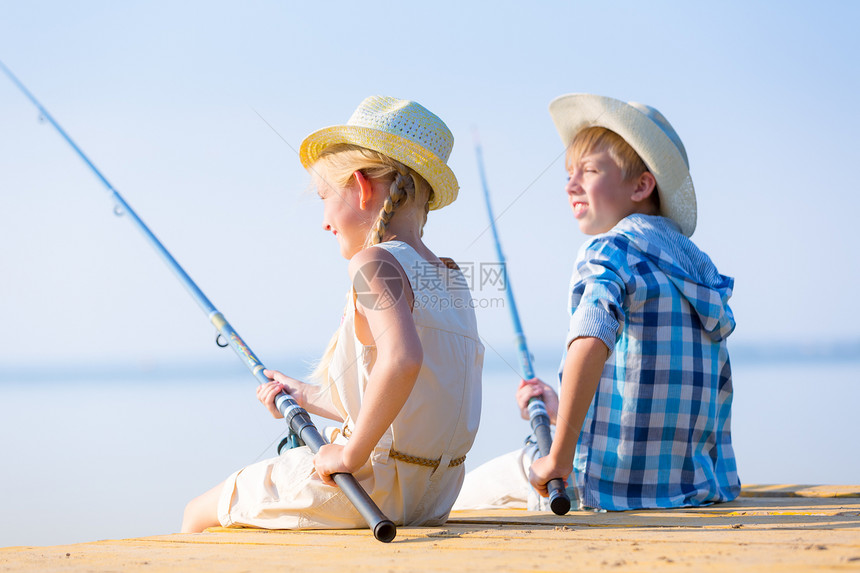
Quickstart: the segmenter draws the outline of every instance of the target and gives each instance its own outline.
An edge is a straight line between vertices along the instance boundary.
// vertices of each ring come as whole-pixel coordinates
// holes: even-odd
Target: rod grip
[[[387,543],[393,540],[396,535],[396,525],[384,515],[376,504],[352,474],[346,473],[336,473],[331,475],[336,484],[346,496],[365,520],[377,540]],[[286,393],[281,393],[276,398],[279,410],[283,413],[291,430],[300,437],[313,453],[317,453],[321,447],[327,443],[313,423],[308,413],[302,408]]]
[[[377,540],[387,543],[393,540],[396,535],[396,525],[386,517],[361,486],[352,474],[344,473],[332,474],[333,480],[350,500],[368,524]]]
[[[541,457],[548,455],[551,449],[552,439],[550,431],[550,424],[543,402],[540,398],[534,398],[529,402],[530,420]],[[570,509],[571,503],[564,486],[564,480],[560,478],[553,478],[547,482],[546,486],[548,491],[551,511],[557,515],[565,515]]]

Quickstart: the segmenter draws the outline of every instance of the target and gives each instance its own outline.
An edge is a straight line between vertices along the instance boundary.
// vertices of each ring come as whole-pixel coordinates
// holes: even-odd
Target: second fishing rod
[[[520,361],[521,373],[524,380],[529,380],[535,377],[532,361],[520,320],[508,275],[506,263],[499,238],[491,205],[484,167],[481,146],[476,137],[475,146],[479,172],[498,260],[502,268],[507,302],[514,328]],[[532,397],[529,401],[528,408],[529,420],[541,456],[549,455],[552,444],[552,437],[549,418],[544,401],[539,397]],[[564,486],[564,481],[560,478],[555,478],[546,483],[549,496],[551,510],[558,515],[565,515],[570,509],[571,503]]]

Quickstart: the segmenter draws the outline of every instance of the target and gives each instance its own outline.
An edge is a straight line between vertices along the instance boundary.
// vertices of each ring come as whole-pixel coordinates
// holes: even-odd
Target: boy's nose
[[[580,185],[578,173],[573,174],[569,175],[565,188],[566,192],[570,195],[577,194],[581,194],[582,190]]]

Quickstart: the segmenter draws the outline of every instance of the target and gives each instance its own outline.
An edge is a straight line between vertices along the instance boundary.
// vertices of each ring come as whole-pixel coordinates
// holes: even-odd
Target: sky
[[[693,239],[736,284],[731,303],[737,319],[736,343],[830,344],[860,339],[857,321],[845,320],[849,289],[860,280],[852,222],[860,204],[853,166],[858,165],[858,37],[853,31],[860,7],[852,2],[707,3],[571,2],[471,4],[229,2],[0,2],[0,58],[22,80],[133,207],[262,359],[315,358],[337,325],[348,281],[333,237],[321,231],[321,206],[295,153],[304,135],[321,127],[343,123],[365,95],[382,94],[417,100],[446,120],[456,137],[450,164],[462,185],[458,201],[430,216],[424,238],[436,253],[472,266],[496,261],[475,160],[473,133],[479,133],[500,234],[527,337],[535,347],[558,345],[566,329],[566,291],[576,251],[583,239],[565,201],[562,147],[546,110],[550,100],[563,93],[588,92],[652,104],[668,117],[685,143],[698,196],[699,222]],[[19,367],[120,362],[149,365],[181,361],[233,360],[214,350],[212,327],[129,222],[117,217],[100,183],[6,77],[0,78],[0,307],[0,364]],[[508,317],[494,285],[476,285],[479,325],[489,346],[503,354],[512,347]]]
[[[462,186],[456,203],[430,215],[424,238],[434,252],[475,268],[497,262],[476,165],[473,134],[478,133],[508,271],[538,375],[549,381],[555,373],[567,327],[567,288],[577,250],[586,237],[578,231],[566,200],[562,145],[546,110],[553,97],[584,91],[655,106],[668,118],[686,144],[700,215],[693,239],[736,284],[731,303],[738,325],[728,344],[734,358],[755,347],[780,346],[784,357],[823,352],[833,364],[755,365],[735,360],[737,449],[745,480],[806,479],[857,483],[857,468],[831,436],[857,433],[853,412],[860,342],[852,295],[860,279],[854,223],[860,204],[855,168],[860,162],[860,118],[855,104],[860,88],[860,3],[852,2],[510,2],[315,2],[0,1],[0,59],[22,80],[126,199],[265,363],[300,377],[338,326],[349,279],[335,239],[321,229],[322,207],[295,153],[305,135],[320,128],[344,123],[365,96],[379,94],[416,100],[444,119],[456,137],[449,163]],[[102,185],[16,87],[0,74],[0,413],[8,425],[0,453],[31,470],[5,473],[9,490],[50,481],[41,456],[60,432],[77,445],[58,460],[68,472],[73,464],[95,497],[101,489],[90,470],[130,431],[143,459],[164,464],[189,455],[190,436],[238,434],[229,424],[193,425],[161,400],[157,384],[170,384],[171,392],[219,401],[220,416],[240,398],[201,383],[209,371],[242,372],[233,352],[216,348],[214,328],[127,218],[117,217]],[[485,386],[486,404],[502,404],[503,369],[517,363],[510,319],[497,283],[475,284],[479,328],[493,372]],[[199,476],[183,469],[181,491],[161,501],[166,516],[178,515],[182,502],[223,473],[201,465]],[[231,467],[263,447],[249,424],[247,442],[223,465]],[[492,447],[510,449],[491,428],[509,424],[501,413],[487,429]],[[129,382],[107,393],[98,382],[127,375]],[[52,392],[48,403],[26,392],[40,384]],[[27,513],[30,494],[21,493],[16,528]],[[136,490],[149,508],[159,488]],[[157,388],[136,402],[136,384]],[[156,421],[165,428],[154,438],[144,426]]]

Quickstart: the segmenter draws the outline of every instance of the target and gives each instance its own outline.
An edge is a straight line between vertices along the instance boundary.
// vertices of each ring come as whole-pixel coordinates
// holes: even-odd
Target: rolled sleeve
[[[611,240],[601,237],[584,246],[580,254],[571,280],[570,299],[570,320],[566,343],[568,347],[573,340],[582,337],[592,337],[600,339],[612,354],[625,320],[623,308],[625,294],[627,290],[625,276],[629,275],[625,265],[626,249],[619,248],[619,244],[626,246],[625,241]]]
[[[607,347],[611,355],[614,349],[619,328],[619,322],[613,317],[611,313],[599,307],[589,307],[579,306],[571,316],[566,345],[567,347],[576,339],[582,337],[592,337],[600,339]]]

